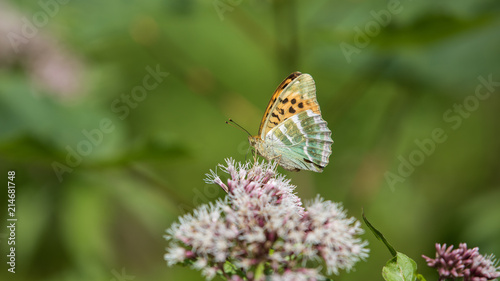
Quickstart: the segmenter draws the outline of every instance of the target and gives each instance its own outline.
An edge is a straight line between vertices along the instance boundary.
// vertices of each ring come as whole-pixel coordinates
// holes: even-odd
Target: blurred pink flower
[[[45,26],[38,26],[33,22],[31,16],[19,12],[4,2],[0,2],[0,37],[5,39],[0,41],[0,70],[3,68],[8,70],[19,64],[23,68],[34,85],[42,90],[59,98],[73,98],[82,92],[82,83],[83,65],[82,61],[63,47],[54,37],[49,35],[44,29],[49,29]],[[34,28],[26,28],[29,24]],[[52,18],[53,17],[49,17],[49,23]],[[44,12],[40,7],[40,12]]]

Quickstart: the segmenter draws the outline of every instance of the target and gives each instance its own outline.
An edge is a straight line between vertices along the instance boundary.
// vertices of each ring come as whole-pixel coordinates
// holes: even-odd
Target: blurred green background
[[[229,156],[243,162],[248,148],[246,134],[223,123],[230,117],[255,134],[264,110],[274,89],[290,72],[299,71],[313,75],[323,115],[334,135],[333,153],[323,174],[281,171],[291,178],[300,197],[307,201],[319,193],[326,199],[343,203],[349,214],[361,220],[361,208],[397,249],[415,259],[428,280],[437,280],[435,272],[427,268],[420,254],[434,256],[434,243],[467,244],[480,247],[480,253],[500,253],[500,125],[500,2],[493,0],[422,1],[294,1],[230,0],[96,1],[0,1],[0,170],[7,186],[7,171],[16,171],[16,274],[7,273],[7,187],[1,193],[0,280],[203,280],[199,272],[183,267],[168,268],[163,258],[167,242],[161,237],[175,219],[196,206],[224,196],[223,190],[203,183],[204,175]],[[333,280],[381,280],[381,268],[391,255],[369,232],[362,236],[370,242],[371,253],[367,261],[358,263],[354,272],[341,274]],[[444,134],[438,142],[427,140],[440,128]]]

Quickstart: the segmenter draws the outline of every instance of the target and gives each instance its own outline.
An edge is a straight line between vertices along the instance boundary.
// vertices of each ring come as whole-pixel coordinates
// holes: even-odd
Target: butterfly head
[[[250,146],[251,147],[255,150],[256,154],[260,155],[266,158],[269,158],[265,156],[268,156],[265,143],[260,136],[256,135],[258,136],[249,136],[248,139]]]
[[[256,135],[258,136],[249,136],[248,139],[251,147],[252,147],[258,152],[256,153],[265,157],[267,155],[266,150],[267,145],[265,143],[260,136]]]
[[[248,138],[249,142],[252,147],[256,147],[257,143],[259,143],[259,140],[261,140],[260,136],[249,136]]]

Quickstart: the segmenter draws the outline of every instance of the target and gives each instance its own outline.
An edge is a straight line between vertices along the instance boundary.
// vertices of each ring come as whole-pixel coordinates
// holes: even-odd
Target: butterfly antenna
[[[228,120],[230,121],[226,121],[226,124],[228,124],[238,128],[244,131],[245,132],[250,136],[252,136],[248,131],[241,126],[231,119]]]

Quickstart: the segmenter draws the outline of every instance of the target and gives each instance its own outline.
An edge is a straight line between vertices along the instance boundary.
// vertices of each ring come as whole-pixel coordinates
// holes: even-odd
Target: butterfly
[[[288,170],[292,171],[309,170],[321,173],[329,162],[329,157],[332,153],[331,148],[333,141],[331,137],[332,133],[327,126],[327,122],[322,118],[320,108],[316,98],[316,90],[314,81],[311,75],[294,71],[278,87],[273,94],[262,119],[257,136],[249,136],[250,145],[255,149],[256,153],[269,160],[277,160],[279,165]]]

